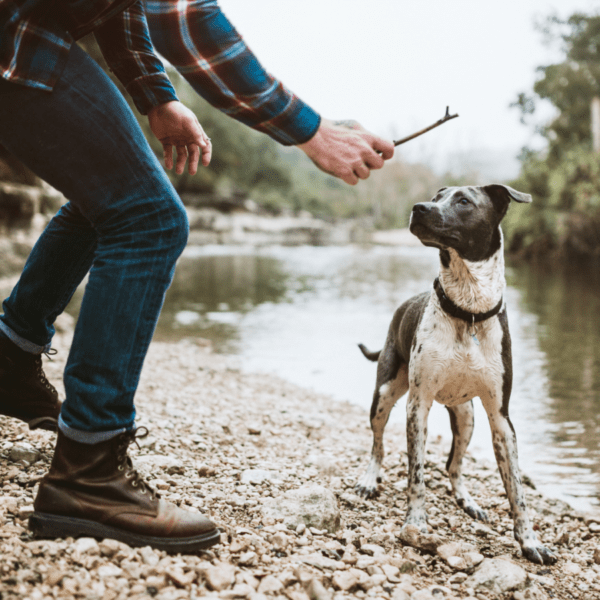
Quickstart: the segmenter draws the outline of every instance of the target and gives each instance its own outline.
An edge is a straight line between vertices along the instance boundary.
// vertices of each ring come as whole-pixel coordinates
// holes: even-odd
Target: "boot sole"
[[[20,414],[13,413],[8,411],[0,411],[0,416],[3,416],[16,419],[28,424],[30,430],[41,429],[53,432],[57,432],[58,428],[58,424],[57,417],[47,416],[37,417],[33,418]]]
[[[220,532],[217,528],[199,536],[183,538],[164,538],[137,534],[89,520],[35,512],[29,517],[29,529],[38,537],[46,538],[89,537],[101,539],[109,538],[125,543],[132,547],[140,547],[147,546],[170,553],[189,553],[208,548],[220,542]]]

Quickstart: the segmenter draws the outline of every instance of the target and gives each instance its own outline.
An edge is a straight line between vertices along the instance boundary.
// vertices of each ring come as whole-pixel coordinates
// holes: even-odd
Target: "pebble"
[[[228,588],[234,583],[235,577],[235,569],[234,565],[227,563],[219,563],[216,565],[209,565],[203,572],[206,581],[209,588],[218,592]]]
[[[9,456],[10,460],[15,462],[24,461],[29,464],[33,464],[39,459],[41,455],[39,451],[28,443],[21,442],[13,445],[9,452]]]
[[[97,540],[93,538],[82,537],[78,539],[73,543],[72,547],[74,552],[80,555],[83,555],[87,554],[94,555],[100,554],[100,548],[99,544]]]

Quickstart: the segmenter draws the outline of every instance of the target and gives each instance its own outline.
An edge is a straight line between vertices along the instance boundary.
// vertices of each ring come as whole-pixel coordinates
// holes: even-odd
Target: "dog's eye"
[[[458,203],[462,205],[468,205],[470,203],[468,199],[464,197],[458,200]]]

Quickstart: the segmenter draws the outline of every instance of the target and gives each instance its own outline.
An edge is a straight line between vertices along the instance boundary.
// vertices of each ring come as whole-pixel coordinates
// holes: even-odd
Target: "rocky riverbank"
[[[131,453],[135,464],[166,499],[210,515],[222,528],[222,544],[196,555],[172,556],[148,548],[134,549],[118,542],[87,539],[57,541],[31,539],[26,527],[38,481],[48,467],[55,437],[50,432],[31,432],[19,422],[0,417],[3,436],[0,446],[0,599],[71,598],[106,600],[140,598],[168,600],[198,597],[303,600],[311,599],[376,598],[395,600],[490,599],[541,600],[546,598],[594,600],[600,597],[600,519],[578,515],[564,503],[546,498],[527,486],[529,508],[540,538],[560,556],[556,566],[540,567],[524,560],[512,535],[512,521],[496,466],[468,458],[466,468],[469,489],[491,518],[485,525],[468,518],[453,502],[444,468],[449,443],[439,438],[428,442],[427,469],[429,536],[398,537],[406,507],[405,488],[407,466],[405,435],[398,425],[386,430],[386,479],[377,498],[365,501],[354,494],[353,486],[368,461],[371,440],[367,412],[351,404],[336,402],[268,375],[244,372],[236,359],[215,354],[202,342],[183,341],[175,344],[154,343],[150,351],[137,398],[139,421],[151,431]],[[46,369],[53,382],[60,383],[70,337],[63,333],[55,342],[59,353]]]

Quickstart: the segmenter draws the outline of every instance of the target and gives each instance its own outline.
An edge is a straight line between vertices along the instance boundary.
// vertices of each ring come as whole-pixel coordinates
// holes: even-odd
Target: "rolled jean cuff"
[[[0,332],[3,334],[14,343],[23,351],[33,354],[41,354],[44,352],[48,352],[51,348],[51,343],[44,346],[38,345],[20,336],[16,333],[1,320],[0,321]]]
[[[127,431],[126,427],[115,430],[98,432],[91,432],[75,429],[68,426],[63,420],[61,415],[59,415],[58,426],[61,432],[68,438],[79,443],[89,444],[92,445],[107,441]]]

